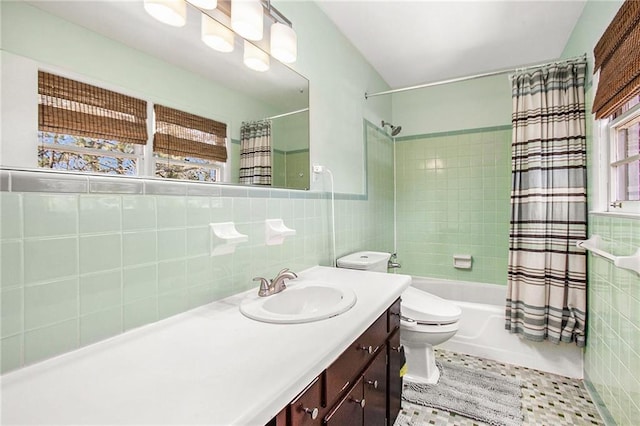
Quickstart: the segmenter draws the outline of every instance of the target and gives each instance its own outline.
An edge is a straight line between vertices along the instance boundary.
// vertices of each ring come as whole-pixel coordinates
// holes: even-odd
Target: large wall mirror
[[[253,122],[267,120],[271,121],[272,149],[272,187],[295,189],[309,189],[309,84],[307,79],[274,58],[270,58],[270,68],[264,72],[253,71],[243,64],[244,39],[235,34],[235,51],[228,53],[217,52],[201,41],[201,27],[202,11],[188,4],[186,25],[178,28],[160,23],[145,12],[142,1],[63,1],[47,0],[25,2],[32,6],[148,55],[158,58],[169,67],[176,67],[194,73],[212,83],[221,86],[224,95],[219,99],[207,99],[213,118],[225,122],[228,127],[228,160],[225,166],[222,182],[239,184],[240,152],[240,128],[244,122]],[[206,13],[222,23],[225,18],[225,2],[218,0],[222,8]],[[268,35],[270,22],[265,15],[265,34]],[[77,40],[77,43],[91,44],[92,40]],[[191,93],[185,99],[197,97],[198,93]]]

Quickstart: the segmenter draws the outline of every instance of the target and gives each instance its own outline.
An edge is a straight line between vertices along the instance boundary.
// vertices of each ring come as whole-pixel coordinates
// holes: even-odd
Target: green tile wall
[[[628,425],[636,424],[640,416],[640,276],[634,272],[614,267],[611,263],[600,257],[589,255],[588,266],[588,314],[587,345],[585,353],[585,381],[601,411],[607,419],[609,424]],[[589,217],[589,235],[600,235],[607,244],[607,249],[616,255],[630,255],[640,248],[640,218],[625,218],[591,213]],[[591,172],[593,165],[593,120],[591,114],[586,126],[587,130],[588,171]],[[594,94],[593,87],[589,86],[586,93],[586,110],[590,111]],[[588,182],[589,203],[593,205],[593,196],[595,183],[590,172]]]
[[[2,370],[7,371],[119,333],[253,287],[252,276],[271,276],[284,266],[299,270],[317,264],[328,264],[326,199],[289,198],[271,197],[264,198],[234,197],[188,197],[184,196],[63,194],[49,193],[15,193],[1,192],[2,232]],[[209,222],[236,220],[238,230],[251,236],[249,242],[238,247],[235,254],[216,257],[209,257]],[[264,241],[264,219],[279,217],[299,232],[280,246],[265,246]]]
[[[402,272],[416,276],[435,277],[506,285],[510,207],[510,149],[511,133],[509,126],[399,138],[396,144],[397,166],[397,239],[398,256],[402,267]],[[460,270],[453,267],[453,254],[469,254],[473,256],[472,270]]]
[[[330,233],[331,206],[328,194],[225,186],[214,196],[40,193],[34,192],[0,192],[0,233],[1,371],[6,372],[98,341],[256,286],[252,279],[256,276],[272,276],[285,266],[297,271],[316,265],[330,265],[332,261]],[[359,250],[393,250],[393,147],[390,139],[369,123],[365,123],[369,182],[367,195],[336,194],[337,255]],[[233,254],[210,257],[209,222],[235,221],[238,231],[249,236],[249,242],[239,245]],[[267,246],[264,241],[264,220],[268,218],[282,218],[285,224],[298,232],[281,245]]]
[[[593,255],[589,255],[589,290],[588,297],[589,309],[587,343],[585,355],[585,378],[589,387],[597,392],[599,402],[604,405],[615,422],[620,425],[636,425],[640,416],[640,277],[632,271],[615,267],[611,262]],[[640,246],[640,221],[636,219],[617,218],[591,214],[589,220],[590,235],[599,234],[608,244],[607,249],[617,255],[632,255]]]

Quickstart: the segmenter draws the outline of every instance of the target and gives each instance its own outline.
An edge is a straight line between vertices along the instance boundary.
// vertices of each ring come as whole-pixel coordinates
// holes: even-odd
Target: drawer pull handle
[[[317,407],[312,408],[304,408],[303,406],[302,410],[310,416],[312,420],[314,420],[318,417],[319,411]]]
[[[396,352],[400,352],[401,348],[401,346],[395,347],[393,346],[392,345],[391,350]]]
[[[366,402],[364,398],[360,400],[352,397],[351,396],[350,400],[355,403],[359,405],[360,405],[361,408],[364,408],[366,404]]]
[[[391,317],[392,316],[396,316],[399,317],[401,316],[400,312],[390,312]]]
[[[378,381],[376,380],[367,380],[366,383],[371,386],[375,389],[379,388],[378,387]]]
[[[373,347],[371,346],[360,346],[359,350],[360,349],[368,353],[368,354],[372,354],[374,351]]]

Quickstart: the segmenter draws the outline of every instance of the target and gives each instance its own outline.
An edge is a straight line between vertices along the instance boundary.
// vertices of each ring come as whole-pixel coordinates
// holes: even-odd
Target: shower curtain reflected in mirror
[[[576,241],[586,239],[586,162],[585,97],[585,59],[579,59],[519,73],[512,77],[512,91],[513,109],[511,222],[506,313],[506,329],[533,341],[574,342],[579,346],[585,346],[586,314],[586,253],[576,247]]]
[[[240,131],[240,163],[239,184],[245,184],[270,186],[272,182],[271,122],[268,120],[262,120],[253,122],[243,122]]]

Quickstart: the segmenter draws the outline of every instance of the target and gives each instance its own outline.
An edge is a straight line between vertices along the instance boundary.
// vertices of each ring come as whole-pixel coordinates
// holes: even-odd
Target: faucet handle
[[[260,297],[265,297],[269,295],[270,293],[270,282],[266,278],[260,277],[256,277],[252,279],[254,280],[252,281],[260,281],[260,285],[258,295]]]

